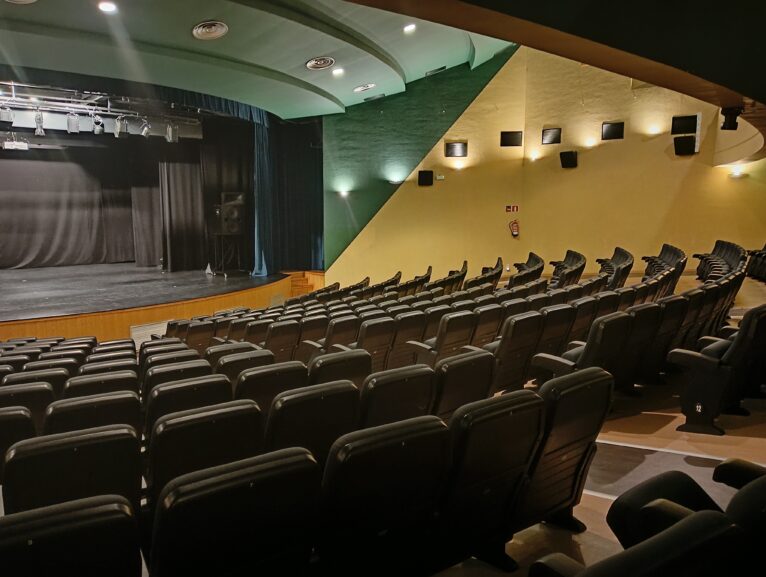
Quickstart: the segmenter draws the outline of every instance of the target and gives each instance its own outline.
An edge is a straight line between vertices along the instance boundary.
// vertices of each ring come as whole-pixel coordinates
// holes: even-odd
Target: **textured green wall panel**
[[[345,114],[325,116],[323,120],[324,187],[324,243],[325,269],[329,267],[398,188],[398,183],[405,179],[514,53],[518,46],[512,45],[487,62],[471,71],[466,64],[408,84],[406,92],[347,108]],[[349,191],[348,197],[341,197],[339,191]]]

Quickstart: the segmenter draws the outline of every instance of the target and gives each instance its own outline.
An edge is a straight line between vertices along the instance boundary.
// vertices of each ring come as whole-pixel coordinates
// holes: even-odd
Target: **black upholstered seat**
[[[487,398],[492,390],[495,359],[491,353],[483,349],[472,347],[465,347],[461,353],[441,360],[434,367],[435,376],[434,380],[435,392],[432,413],[447,422],[455,410],[465,404]]]
[[[237,342],[235,343],[227,343],[218,345],[214,345],[208,348],[205,352],[204,358],[210,363],[211,367],[215,367],[221,357],[234,354],[258,350],[257,346],[248,342]]]
[[[436,336],[423,342],[414,341],[410,342],[416,355],[416,362],[432,366],[441,359],[453,355],[463,347],[470,344],[476,325],[477,318],[473,311],[459,311],[445,314],[441,319]]]
[[[417,310],[398,314],[395,318],[395,333],[387,360],[386,365],[386,369],[391,369],[410,365],[414,363],[415,357],[411,347],[406,343],[409,341],[418,341],[422,339],[425,330],[426,316],[424,312]]]
[[[495,355],[495,365],[493,381],[493,390],[521,389],[528,379],[529,366],[536,349],[542,329],[543,317],[538,311],[530,311],[507,318],[504,322],[499,339],[483,347]]]
[[[371,427],[429,414],[433,405],[435,394],[434,371],[429,366],[420,364],[373,373],[366,378],[361,388],[359,419],[359,428]]]
[[[24,407],[29,411],[37,432],[42,433],[45,411],[48,405],[54,401],[55,395],[51,385],[45,382],[30,382],[17,385],[8,385],[0,387],[0,407]]]
[[[0,409],[0,456],[0,481],[2,478],[4,463],[4,458],[7,451],[16,442],[36,436],[37,432],[31,411],[26,406],[2,406]]]
[[[269,350],[264,349],[260,350],[252,350],[223,356],[219,358],[217,363],[214,368],[214,373],[226,375],[232,383],[236,383],[241,372],[248,369],[263,366],[270,365],[275,362],[275,356],[273,352]]]
[[[679,295],[672,295],[658,300],[657,304],[661,307],[661,318],[656,334],[645,351],[639,365],[640,374],[646,380],[655,381],[664,367],[666,358],[673,340],[678,332],[685,317],[689,302],[686,297]]]
[[[139,435],[142,430],[141,402],[137,394],[131,391],[118,391],[97,395],[58,400],[49,404],[45,412],[45,417],[43,433],[47,435],[116,424],[132,426]]]
[[[205,376],[212,373],[212,369],[208,361],[201,359],[183,362],[163,365],[148,370],[145,375],[142,384],[142,397],[146,398],[151,391],[153,387],[163,383],[201,376]]]
[[[78,374],[81,375],[89,375],[112,372],[129,370],[138,373],[138,362],[134,359],[123,359],[119,360],[84,364],[80,367]]]
[[[250,399],[256,402],[261,409],[264,417],[267,416],[275,396],[284,391],[306,387],[308,380],[308,368],[298,360],[248,369],[242,372],[234,384],[234,394],[236,399]]]
[[[365,349],[357,349],[324,354],[314,357],[308,367],[308,384],[310,385],[341,380],[350,380],[359,388],[364,380],[372,371],[371,356]]]
[[[386,366],[386,361],[396,333],[396,323],[394,319],[387,316],[368,320],[363,320],[360,326],[358,337],[356,342],[352,343],[347,347],[350,349],[362,349],[367,351],[370,355],[372,364],[371,369],[373,372],[383,370]],[[334,350],[343,350],[343,345],[334,347]]]
[[[62,398],[70,398],[125,390],[139,393],[139,382],[135,371],[116,371],[89,375],[83,375],[72,377],[65,382]]]
[[[300,323],[296,320],[285,320],[272,323],[267,329],[264,341],[260,345],[274,354],[274,362],[283,362],[291,360],[299,341],[301,330]]]
[[[48,383],[52,388],[56,398],[60,398],[63,392],[65,383],[71,375],[67,369],[59,368],[55,369],[48,369],[19,372],[13,373],[5,376],[0,383],[0,389],[10,385],[22,385],[20,384],[43,382]]]
[[[655,303],[645,303],[630,307],[624,311],[632,317],[630,332],[626,338],[622,350],[611,367],[611,371],[615,379],[615,389],[622,392],[632,392],[639,376],[639,366],[645,353],[654,339],[660,326],[662,311],[661,307]]]
[[[476,327],[471,342],[472,346],[481,347],[493,341],[499,332],[502,322],[505,317],[505,311],[501,305],[494,303],[479,306],[474,309],[476,316]]]
[[[586,296],[577,299],[569,303],[575,310],[575,316],[569,336],[569,341],[581,341],[586,339],[592,323],[595,317],[597,306],[597,301],[594,297]]]

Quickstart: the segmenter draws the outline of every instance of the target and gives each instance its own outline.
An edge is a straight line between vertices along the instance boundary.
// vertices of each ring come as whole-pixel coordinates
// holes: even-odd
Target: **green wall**
[[[514,53],[519,46],[512,45],[487,62],[471,71],[467,63],[408,84],[406,92],[347,108],[345,114],[325,116],[323,120],[324,223],[324,265],[327,270],[396,190],[400,182],[406,178]],[[348,197],[341,197],[339,191],[348,191]]]

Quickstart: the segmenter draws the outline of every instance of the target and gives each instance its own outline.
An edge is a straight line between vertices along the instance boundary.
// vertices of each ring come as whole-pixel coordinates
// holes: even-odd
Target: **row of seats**
[[[399,270],[394,276],[379,283],[362,288],[351,290],[348,296],[362,299],[366,299],[383,294],[389,290],[398,286],[401,280],[402,273]],[[430,272],[428,274],[430,278]]]
[[[539,279],[543,271],[545,263],[543,259],[533,252],[530,252],[526,262],[522,263],[514,263],[517,273],[511,276],[508,281],[506,288],[510,288],[523,285],[535,280]]]
[[[608,274],[608,279],[607,286],[610,291],[624,286],[631,271],[634,263],[634,256],[626,250],[620,247],[615,247],[613,254],[610,258],[596,259],[600,266],[600,273]]]
[[[341,299],[347,296],[352,292],[364,289],[368,287],[371,279],[367,277],[360,282],[344,287],[333,290],[320,292],[315,295],[315,300],[322,302],[328,302],[337,299]]]
[[[644,273],[643,280],[655,277],[663,271],[671,271],[673,277],[672,279],[670,293],[674,292],[678,281],[686,266],[687,262],[687,258],[684,251],[670,244],[664,243],[661,248],[660,254],[656,256],[645,256],[641,258],[647,263],[647,265]]]
[[[482,273],[476,277],[466,280],[463,284],[462,290],[467,290],[471,288],[481,286],[487,283],[491,284],[494,291],[503,273],[503,262],[501,257],[498,257],[497,261],[494,267],[482,267]]]
[[[551,261],[550,264],[554,266],[551,282],[550,284],[552,288],[561,288],[578,283],[586,265],[586,257],[579,252],[571,250],[567,250],[565,257],[562,261]]]
[[[245,406],[217,405],[196,413],[173,413],[155,426],[149,460],[157,459],[153,452],[161,447],[170,478],[150,477],[155,510],[144,552],[152,577],[224,574],[303,574],[311,565],[325,568],[329,574],[383,574],[402,572],[428,574],[474,555],[507,567],[514,565],[502,548],[513,533],[544,520],[579,532],[585,529],[573,516],[611,399],[612,379],[605,371],[596,368],[545,383],[538,392],[519,391],[463,405],[446,424],[436,416],[423,416],[347,433],[333,442],[323,469],[309,450],[296,446],[261,455],[247,450],[251,429],[234,414],[246,411]],[[118,425],[20,441],[8,450],[3,490],[7,514],[0,518],[0,554],[4,567],[24,567],[27,574],[140,576],[140,542],[135,501],[140,469],[138,444],[129,427]],[[497,439],[513,439],[513,451]],[[195,441],[196,451],[184,447]],[[218,442],[223,433],[229,445]],[[321,413],[312,418],[329,420]]]
[[[703,281],[719,279],[740,267],[747,259],[747,252],[740,246],[734,243],[721,240],[717,240],[711,253],[694,254],[693,257],[701,260],[696,271],[698,279]]]
[[[750,257],[746,268],[747,275],[757,280],[766,281],[766,243],[762,250],[755,250],[749,252]]]
[[[463,261],[461,269],[449,271],[447,276],[441,279],[433,280],[428,282],[423,285],[422,290],[431,290],[436,288],[440,288],[444,290],[444,294],[448,295],[461,289],[467,273],[467,261]]]

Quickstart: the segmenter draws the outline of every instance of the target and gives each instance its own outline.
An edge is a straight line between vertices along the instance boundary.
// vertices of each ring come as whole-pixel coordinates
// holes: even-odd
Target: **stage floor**
[[[267,284],[286,277],[280,274],[255,278],[247,276],[211,276],[202,271],[189,271],[165,273],[155,268],[139,268],[131,263],[6,270],[0,271],[0,321],[31,319],[116,310],[175,302],[244,290]]]

